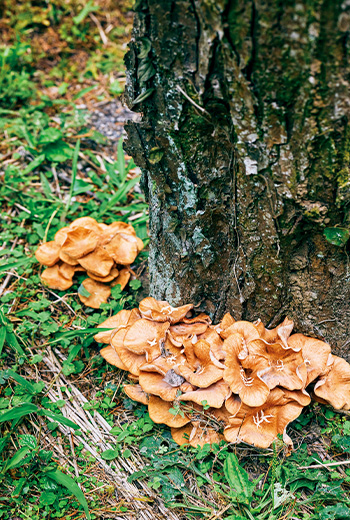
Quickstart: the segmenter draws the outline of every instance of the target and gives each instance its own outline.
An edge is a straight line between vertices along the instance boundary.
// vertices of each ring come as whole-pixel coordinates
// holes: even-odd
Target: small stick
[[[335,462],[327,463],[321,464],[323,463],[307,466],[299,467],[299,469],[308,469],[324,467],[337,466],[350,464],[350,460],[346,460],[346,461]]]

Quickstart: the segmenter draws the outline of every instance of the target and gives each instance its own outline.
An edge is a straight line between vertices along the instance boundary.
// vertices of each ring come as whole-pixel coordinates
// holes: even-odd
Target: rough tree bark
[[[135,8],[134,36],[127,58],[127,97],[129,105],[142,113],[141,122],[128,124],[127,150],[143,170],[143,184],[150,206],[150,266],[151,294],[174,304],[193,302],[217,320],[228,310],[237,318],[254,320],[260,317],[266,324],[273,325],[287,315],[295,320],[296,330],[327,339],[345,358],[350,345],[350,281],[349,246],[335,246],[325,240],[324,228],[350,227],[350,96],[350,38],[350,0],[139,0]]]

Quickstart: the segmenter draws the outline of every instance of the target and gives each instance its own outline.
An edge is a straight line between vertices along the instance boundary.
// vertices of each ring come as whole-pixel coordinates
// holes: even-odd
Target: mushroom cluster
[[[78,294],[81,301],[87,306],[98,309],[102,303],[106,303],[111,293],[111,287],[120,284],[123,290],[129,280],[131,274],[126,266],[133,263],[138,254],[143,248],[143,241],[136,236],[134,228],[129,224],[119,221],[108,225],[101,223],[90,217],[82,217],[77,219],[68,226],[61,229],[57,232],[53,240],[40,245],[36,251],[35,255],[39,263],[47,267],[41,275],[42,282],[50,288],[62,291],[69,289],[73,284],[73,278],[76,272],[85,272],[89,276],[82,282],[83,288]]]
[[[228,312],[218,325],[212,325],[210,318],[203,313],[196,315],[191,304],[176,308],[165,302],[149,297],[141,301],[137,309],[121,311],[98,326],[109,329],[95,335],[95,341],[107,344],[101,351],[101,355],[111,364],[130,373],[133,384],[124,385],[125,393],[132,399],[148,406],[149,415],[154,422],[169,425],[173,439],[179,444],[201,445],[219,442],[222,438],[233,443],[243,442],[266,449],[280,434],[288,445],[293,443],[286,432],[287,425],[299,416],[303,408],[311,402],[311,394],[315,400],[330,404],[337,409],[350,409],[350,366],[345,360],[331,354],[330,346],[325,342],[299,334],[292,334],[293,322],[287,318],[278,327],[268,330],[261,322],[235,321]]]

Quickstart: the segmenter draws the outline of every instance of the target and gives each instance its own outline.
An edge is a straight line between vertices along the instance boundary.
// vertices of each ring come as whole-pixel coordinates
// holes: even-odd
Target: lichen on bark
[[[349,121],[349,54],[350,4],[336,0],[255,0],[180,0],[139,0],[136,8],[133,40],[127,58],[127,99],[130,107],[139,95],[146,92],[149,96],[134,108],[142,112],[141,122],[128,124],[127,150],[143,170],[143,185],[150,204],[150,274],[152,295],[175,304],[192,302],[218,319],[228,310],[237,318],[261,319],[272,326],[286,314],[294,319],[298,330],[327,339],[344,356],[350,343],[350,270],[348,259],[349,247],[339,248],[328,243],[323,236],[324,227],[350,226]],[[149,58],[153,68],[150,76],[143,84],[137,71],[142,64],[138,54],[144,41],[150,42]]]

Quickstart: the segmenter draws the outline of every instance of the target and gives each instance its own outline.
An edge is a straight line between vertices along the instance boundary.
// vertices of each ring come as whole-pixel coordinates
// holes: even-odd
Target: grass
[[[231,446],[226,443],[200,449],[180,448],[173,442],[168,428],[154,424],[149,418],[146,408],[126,398],[121,389],[124,374],[105,363],[93,338],[94,328],[108,316],[123,308],[132,308],[141,297],[147,251],[141,254],[134,267],[135,277],[125,292],[115,287],[109,302],[98,311],[82,306],[77,296],[81,279],[66,293],[50,291],[39,282],[40,268],[33,254],[40,241],[52,239],[58,229],[79,216],[88,215],[108,223],[119,219],[133,224],[147,245],[147,206],[138,188],[139,172],[131,158],[124,156],[121,139],[117,148],[89,125],[89,112],[98,104],[111,101],[121,92],[124,80],[121,62],[131,20],[128,4],[55,0],[51,2],[29,0],[16,4],[5,0],[0,25],[4,35],[0,53],[0,152],[1,156],[0,187],[1,212],[0,245],[0,519],[19,519],[142,518],[252,520],[332,520],[350,518],[349,486],[350,482],[350,418],[315,403],[289,428],[296,448],[290,455],[280,441],[270,450],[258,450],[245,445]]]

